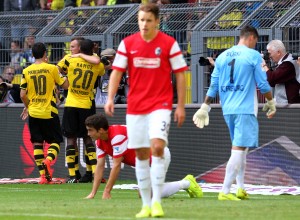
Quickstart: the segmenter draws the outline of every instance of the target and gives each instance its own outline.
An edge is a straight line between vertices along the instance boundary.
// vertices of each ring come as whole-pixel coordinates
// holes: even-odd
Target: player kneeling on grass
[[[105,188],[103,192],[102,199],[111,199],[111,191],[120,171],[122,162],[130,166],[135,167],[135,150],[127,148],[128,141],[127,134],[127,129],[125,125],[109,125],[105,116],[101,114],[96,114],[88,117],[85,122],[88,134],[93,140],[96,140],[97,154],[97,164],[94,177],[93,187],[91,193],[86,198],[91,200],[95,196],[100,185],[103,175],[105,167],[105,156],[110,155],[113,159],[113,165]],[[202,190],[196,181],[193,175],[188,174],[183,180],[165,183],[164,184],[162,193],[162,197],[168,197],[183,189],[186,190],[191,198],[199,198],[203,196]],[[170,163],[171,157],[170,152],[168,147],[165,147],[164,154],[166,165],[165,163],[166,173]]]

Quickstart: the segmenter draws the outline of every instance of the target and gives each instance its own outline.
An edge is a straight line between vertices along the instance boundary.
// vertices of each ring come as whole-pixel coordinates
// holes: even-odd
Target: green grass
[[[112,200],[102,200],[102,193],[104,185],[101,186],[94,200],[90,200],[82,199],[91,191],[92,184],[72,184],[50,185],[26,184],[8,184],[4,185],[0,185],[0,220],[25,220],[74,219],[106,219],[125,220],[134,219],[135,214],[141,209],[141,201],[136,190],[112,190]],[[250,200],[237,202],[231,201],[217,201],[217,193],[204,193],[204,197],[200,199],[191,199],[184,191],[176,194],[169,198],[163,199],[163,206],[165,213],[164,219],[199,219],[208,220],[229,219],[278,220],[292,220],[300,219],[300,197],[289,195],[274,196],[252,195]]]

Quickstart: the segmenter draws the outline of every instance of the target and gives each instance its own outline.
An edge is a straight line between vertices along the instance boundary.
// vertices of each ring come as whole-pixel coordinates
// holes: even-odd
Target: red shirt
[[[120,44],[112,68],[119,71],[124,72],[128,70],[129,87],[130,87],[127,100],[127,114],[146,114],[158,109],[168,109],[172,110],[173,98],[173,91],[171,78],[171,72],[175,73],[182,72],[188,69],[188,68],[178,45],[174,38],[159,31],[157,35],[152,41],[147,42],[142,39],[140,32],[137,33],[125,38]]]
[[[133,149],[128,149],[127,147],[128,143],[127,130],[125,125],[110,125],[108,131],[108,140],[106,141],[98,139],[96,142],[97,148],[97,156],[98,158],[102,158],[106,156],[106,155],[110,155],[111,157],[116,158],[123,157],[123,161],[122,162],[130,166],[135,166],[135,150]]]

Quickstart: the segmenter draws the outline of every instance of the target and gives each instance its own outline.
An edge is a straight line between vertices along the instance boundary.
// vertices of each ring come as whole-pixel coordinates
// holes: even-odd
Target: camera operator
[[[22,101],[20,98],[20,85],[18,84],[13,83],[13,81],[15,74],[15,68],[12,66],[6,66],[4,69],[3,73],[4,74],[0,75],[0,104],[1,102],[16,103],[22,103]]]
[[[267,61],[263,59],[262,68],[266,71],[269,84],[274,88],[274,97],[277,103],[281,104],[285,104],[300,103],[300,98],[299,93],[300,85],[297,80],[297,76],[298,66],[296,60],[294,60],[292,54],[287,53],[284,44],[279,40],[273,40],[268,43],[267,48],[269,55],[270,60],[277,64],[273,71],[266,63]]]
[[[106,72],[99,80],[99,85],[97,89],[96,96],[96,104],[105,104],[107,100],[107,94],[110,75],[112,71],[111,67],[114,60],[116,53],[115,49],[109,48],[108,48],[104,50],[100,53],[101,61],[105,66]],[[114,100],[115,104],[126,104],[126,74],[124,74],[122,78],[116,95]]]

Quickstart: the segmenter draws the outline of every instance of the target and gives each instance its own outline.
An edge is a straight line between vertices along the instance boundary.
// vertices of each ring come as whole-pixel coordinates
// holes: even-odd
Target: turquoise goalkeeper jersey
[[[220,54],[215,63],[215,67],[211,77],[211,82],[209,90],[207,92],[207,96],[215,97],[218,92],[224,115],[233,114],[257,114],[258,105],[257,96],[257,87],[261,92],[262,94],[269,92],[271,88],[267,80],[266,72],[261,68],[262,58],[259,52],[242,45],[236,45]]]

